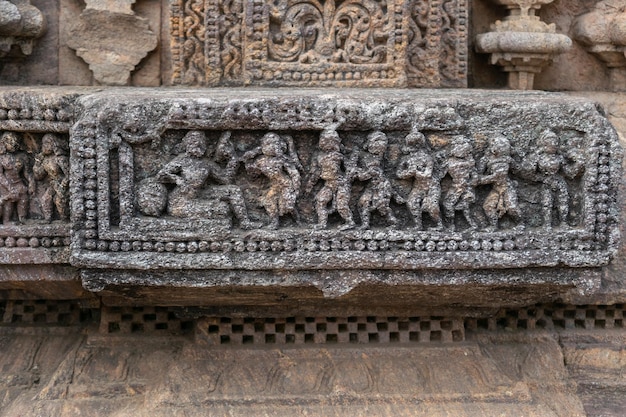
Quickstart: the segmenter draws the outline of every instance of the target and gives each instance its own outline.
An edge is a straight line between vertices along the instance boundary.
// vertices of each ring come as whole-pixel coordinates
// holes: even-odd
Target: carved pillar
[[[543,4],[550,3],[554,0],[492,0],[494,3],[505,6],[510,10],[510,14],[502,21],[497,21],[491,26],[492,32],[478,35],[476,41],[476,48],[479,53],[491,53],[491,64],[502,66],[504,70],[509,73],[508,87],[512,89],[528,90],[533,88],[534,76],[550,63],[553,55],[567,51],[570,47],[572,42],[566,35],[556,34],[555,24],[542,23],[536,13]]]
[[[574,25],[574,36],[576,40],[585,45],[586,49],[606,64],[610,72],[610,88],[614,91],[626,91],[626,7],[621,0],[607,0],[599,3],[595,6],[594,10],[577,18]]]
[[[36,8],[29,3],[29,0],[0,0],[0,58],[8,54],[14,45],[18,46],[22,54],[29,56],[32,52],[34,40],[42,36],[46,28],[46,23],[43,14]]]

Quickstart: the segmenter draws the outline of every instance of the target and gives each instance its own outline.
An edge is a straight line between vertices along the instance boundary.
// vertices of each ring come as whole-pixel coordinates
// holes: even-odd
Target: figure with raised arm
[[[7,224],[11,222],[14,211],[17,211],[17,215],[18,223],[24,223],[28,215],[29,203],[29,196],[34,190],[34,182],[31,175],[27,172],[28,161],[26,155],[19,151],[20,147],[20,140],[17,134],[13,132],[4,132],[0,137],[0,205],[2,208],[2,218],[3,224]]]
[[[45,222],[52,222],[55,207],[58,215],[61,220],[67,220],[69,217],[68,209],[69,179],[69,159],[64,145],[56,134],[48,133],[42,137],[42,144],[41,153],[36,156],[33,171],[34,178],[40,182],[43,186],[44,191],[40,200]]]
[[[482,185],[490,183],[492,187],[483,204],[483,210],[489,222],[488,231],[493,231],[497,230],[499,221],[503,216],[507,214],[517,223],[516,230],[523,230],[524,226],[521,224],[522,216],[517,197],[516,183],[510,177],[510,170],[513,160],[511,156],[511,147],[508,139],[500,134],[492,138],[485,156],[479,164],[484,174],[479,178],[478,183]]]
[[[214,180],[217,184],[208,186],[212,197],[227,202],[238,221],[241,228],[246,230],[258,226],[250,221],[241,189],[232,183],[239,162],[234,152],[230,138],[231,133],[227,131],[222,134],[211,159],[206,157],[207,149],[205,132],[194,130],[187,133],[183,139],[185,151],[177,156],[163,167],[156,176],[159,182],[167,184],[175,184],[174,188],[169,194],[167,206],[167,210],[170,215],[177,217],[201,219],[211,217],[212,209],[211,202],[203,202],[198,198],[208,179]],[[227,161],[225,169],[217,163],[224,159]]]
[[[471,229],[475,229],[477,225],[471,214],[470,209],[471,204],[475,202],[475,187],[477,178],[477,172],[475,160],[472,154],[472,147],[470,141],[462,135],[458,135],[452,140],[450,154],[444,164],[444,171],[452,178],[452,183],[445,195],[443,199],[444,214],[449,224],[451,230],[455,230],[455,217],[457,211],[461,211],[465,218]]]
[[[309,172],[309,176],[305,188],[305,192],[310,192],[315,184],[320,180],[324,182],[323,186],[315,196],[315,205],[318,221],[316,228],[321,229],[327,228],[328,215],[336,210],[345,222],[339,229],[346,230],[354,227],[353,213],[349,207],[349,203],[351,191],[351,185],[345,170],[345,159],[342,152],[341,139],[335,129],[329,128],[321,132],[319,140],[319,151],[314,154]]]
[[[367,141],[364,147],[365,152],[362,152],[358,160],[358,164],[351,176],[367,183],[359,199],[358,204],[361,220],[361,229],[368,229],[370,225],[371,212],[377,211],[387,219],[388,223],[392,226],[397,225],[397,220],[392,211],[390,204],[391,198],[394,194],[391,183],[384,172],[383,167],[384,156],[387,150],[388,140],[386,134],[380,131],[371,132],[367,137]]]
[[[282,137],[276,133],[270,132],[264,135],[261,141],[261,146],[245,153],[243,157],[247,171],[252,174],[260,174],[269,179],[270,187],[261,199],[262,204],[270,218],[269,229],[278,229],[280,217],[290,213],[295,219],[296,223],[300,222],[299,214],[296,207],[296,202],[301,190],[301,174],[302,166],[295,151],[293,140],[290,136]]]
[[[397,168],[396,175],[399,179],[412,180],[412,188],[406,200],[406,204],[413,217],[417,231],[423,229],[422,215],[426,211],[436,223],[435,230],[439,230],[443,228],[439,204],[441,195],[440,174],[435,166],[434,160],[429,151],[425,136],[421,132],[413,131],[405,137],[405,146],[401,149],[404,155],[401,159]]]

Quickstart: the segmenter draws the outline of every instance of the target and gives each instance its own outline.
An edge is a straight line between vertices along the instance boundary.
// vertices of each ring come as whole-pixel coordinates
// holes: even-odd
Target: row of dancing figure
[[[539,134],[535,149],[521,161],[513,160],[510,141],[502,135],[493,136],[484,155],[477,163],[472,153],[473,148],[470,140],[460,134],[453,138],[447,151],[433,152],[422,132],[413,131],[405,137],[401,157],[395,172],[396,178],[413,182],[409,194],[404,196],[394,188],[384,169],[384,159],[389,143],[385,133],[378,131],[369,133],[363,150],[346,155],[339,135],[334,128],[321,131],[318,149],[314,155],[304,181],[304,193],[311,193],[316,183],[323,182],[315,196],[316,228],[327,228],[329,214],[336,211],[343,220],[341,231],[357,227],[349,205],[354,181],[366,183],[357,202],[361,223],[358,228],[369,229],[372,212],[379,212],[392,227],[397,220],[390,206],[391,199],[407,206],[413,218],[416,229],[422,229],[424,212],[435,222],[434,230],[444,229],[441,210],[450,229],[454,229],[455,217],[460,211],[471,229],[478,227],[470,209],[476,201],[476,186],[489,184],[492,188],[481,206],[489,223],[487,230],[497,231],[501,217],[508,215],[517,223],[516,229],[523,229],[522,215],[517,196],[517,182],[511,178],[511,173],[540,185],[544,228],[552,228],[552,214],[555,204],[560,224],[565,224],[569,214],[569,192],[565,177],[573,178],[584,172],[584,156],[579,149],[570,149],[564,156],[560,153],[558,136],[549,129]],[[271,219],[270,228],[278,227],[280,216],[290,213],[297,217],[296,202],[301,192],[303,170],[290,139],[286,140],[272,131],[263,137],[261,147],[247,153],[243,158],[248,171],[262,174],[270,180],[271,186],[261,201]],[[448,175],[451,182],[443,197],[441,182]]]
[[[560,225],[567,222],[570,207],[568,186],[565,178],[575,178],[584,171],[584,154],[576,147],[562,154],[557,134],[547,129],[536,139],[535,148],[523,158],[513,158],[510,141],[502,135],[492,137],[484,154],[477,162],[474,157],[472,143],[463,135],[455,135],[445,148],[434,151],[422,132],[413,130],[405,138],[401,148],[402,154],[391,177],[412,183],[409,193],[396,189],[384,165],[389,143],[387,135],[379,130],[369,133],[362,149],[355,149],[348,153],[342,144],[342,140],[335,128],[327,128],[321,132],[318,145],[306,170],[302,165],[291,137],[268,131],[262,138],[260,145],[238,156],[231,141],[231,132],[223,132],[214,152],[207,152],[206,137],[203,131],[189,131],[183,139],[185,150],[164,166],[155,177],[159,183],[176,185],[168,194],[167,211],[171,216],[205,218],[211,207],[199,200],[200,192],[209,180],[215,182],[210,187],[213,197],[226,201],[243,230],[262,226],[249,218],[242,192],[234,177],[242,161],[248,174],[267,178],[269,185],[259,199],[270,219],[268,228],[277,229],[282,216],[291,215],[300,223],[297,205],[302,193],[311,194],[315,188],[314,204],[317,217],[316,229],[327,228],[330,213],[337,212],[344,222],[339,229],[369,228],[372,214],[378,212],[390,226],[397,225],[397,220],[390,205],[392,199],[401,204],[405,204],[412,215],[415,228],[422,230],[424,212],[431,217],[436,231],[444,228],[444,220],[450,229],[454,229],[456,215],[461,212],[470,228],[478,227],[470,209],[476,204],[476,187],[482,185],[492,187],[481,205],[489,223],[488,230],[497,230],[501,218],[508,215],[521,230],[524,226],[517,194],[517,183],[511,175],[539,185],[543,212],[543,223],[546,228],[552,227],[552,215],[555,205]],[[357,205],[361,222],[357,227],[350,204],[354,183],[361,182]],[[145,214],[158,215],[161,209],[149,210],[147,205],[143,210]],[[442,182],[447,176],[450,185],[442,192]]]

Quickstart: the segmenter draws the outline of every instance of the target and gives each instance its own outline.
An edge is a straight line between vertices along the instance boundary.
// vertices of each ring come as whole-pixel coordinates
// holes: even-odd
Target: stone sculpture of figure
[[[185,151],[166,164],[157,174],[158,182],[175,184],[174,188],[169,194],[167,205],[167,210],[170,215],[177,217],[200,219],[211,218],[215,209],[214,201],[203,201],[197,198],[209,178],[218,183],[209,187],[213,198],[227,202],[238,221],[241,229],[249,229],[257,226],[250,221],[241,189],[232,183],[237,167],[238,162],[230,141],[230,132],[223,133],[211,158],[206,157],[207,148],[205,135],[203,131],[192,130],[187,133],[183,139]],[[225,169],[216,162],[224,158],[229,159]]]
[[[547,229],[552,229],[552,211],[556,202],[556,206],[560,226],[567,224],[569,212],[569,193],[566,181],[561,173],[572,179],[583,170],[584,162],[582,155],[577,155],[577,150],[573,150],[567,155],[573,164],[568,165],[565,158],[559,151],[559,139],[553,131],[547,129],[542,132],[537,140],[535,150],[521,162],[521,175],[541,184],[543,225]]]
[[[28,214],[29,198],[29,194],[33,193],[34,183],[32,177],[27,171],[28,161],[26,155],[19,151],[19,138],[16,133],[10,132],[4,132],[0,138],[0,205],[2,208],[2,216],[3,224],[8,224],[11,220],[14,210],[17,209],[18,223],[23,223],[26,219]]]
[[[439,175],[436,171],[434,161],[428,150],[425,136],[420,132],[415,131],[408,134],[405,138],[405,145],[401,151],[406,155],[401,158],[395,175],[400,179],[413,180],[411,191],[406,199],[406,203],[414,219],[416,229],[422,230],[422,213],[427,212],[436,223],[435,231],[443,228],[439,205],[441,193],[441,188]]]
[[[44,189],[43,194],[40,201],[45,221],[52,222],[54,207],[60,219],[65,220],[69,219],[68,206],[69,164],[67,152],[58,136],[49,132],[42,137],[42,145],[41,152],[35,158],[33,169],[34,178],[42,184]]]
[[[350,177],[367,182],[366,186],[359,199],[358,205],[362,223],[360,228],[365,229],[369,228],[371,213],[377,211],[386,218],[390,225],[395,226],[397,221],[390,206],[391,197],[394,195],[391,183],[383,171],[383,161],[388,145],[388,141],[387,136],[382,132],[376,131],[369,134],[364,148],[365,152],[360,155],[357,167],[350,169],[351,173]]]
[[[465,218],[471,229],[475,229],[477,225],[470,212],[470,206],[475,200],[475,189],[477,173],[475,162],[472,152],[472,147],[470,141],[466,138],[462,136],[457,136],[452,142],[449,156],[444,163],[444,169],[445,173],[449,174],[452,180],[452,184],[446,193],[443,200],[444,213],[449,225],[450,229],[454,230],[455,226],[454,222],[457,211],[461,211]]]
[[[507,138],[503,136],[495,136],[491,140],[485,156],[481,161],[479,165],[481,167],[480,171],[486,174],[479,178],[478,184],[492,184],[491,190],[483,204],[483,210],[489,222],[488,232],[497,230],[499,219],[508,214],[517,224],[516,229],[523,229],[524,226],[520,223],[522,219],[521,211],[518,204],[516,184],[509,176],[511,165],[513,161],[511,155],[511,146]]]
[[[341,139],[336,131],[330,128],[321,132],[319,142],[319,150],[313,157],[305,192],[310,192],[319,180],[324,180],[324,185],[317,193],[315,197],[315,204],[318,221],[316,228],[322,229],[327,227],[328,215],[336,210],[346,223],[340,227],[340,230],[346,230],[354,227],[353,213],[349,207],[351,184],[347,177],[346,173],[342,168],[342,164],[345,168],[344,154],[342,154]]]
[[[260,174],[268,178],[270,182],[270,187],[260,201],[271,219],[268,228],[278,229],[280,217],[291,213],[296,221],[300,223],[299,214],[296,207],[296,202],[301,190],[301,177],[300,172],[302,168],[295,150],[291,137],[283,138],[276,133],[270,132],[263,136],[261,146],[247,152],[243,155],[246,165],[246,170],[252,174]]]

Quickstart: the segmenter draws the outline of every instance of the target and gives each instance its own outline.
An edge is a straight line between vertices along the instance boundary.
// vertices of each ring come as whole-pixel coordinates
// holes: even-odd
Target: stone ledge
[[[20,158],[27,160],[25,173],[34,166],[47,133],[71,142],[71,220],[49,203],[50,223],[45,223],[42,195],[33,195],[25,225],[0,225],[0,258],[6,265],[71,264],[84,270],[84,286],[114,298],[113,291],[141,284],[162,303],[168,288],[187,297],[199,288],[235,287],[240,282],[253,288],[303,286],[330,298],[342,296],[360,285],[413,286],[444,291],[447,286],[466,288],[480,302],[480,288],[523,289],[539,298],[547,287],[552,295],[593,294],[600,286],[596,267],[606,265],[617,249],[617,193],[621,153],[615,132],[596,103],[569,95],[532,92],[506,93],[506,102],[501,91],[453,90],[290,90],[236,89],[194,90],[25,88],[0,90],[0,128],[21,138]],[[336,213],[323,225],[317,205],[326,180],[312,178],[314,165],[331,161],[319,150],[320,135],[329,133],[339,141],[337,179],[346,178],[350,162],[361,177],[345,180],[352,189],[347,204],[354,217],[356,229]],[[174,196],[172,162],[188,158],[182,145],[190,133],[199,137],[210,150],[197,160],[222,170],[230,157],[236,169],[226,186],[220,185],[224,178],[216,174],[202,180],[197,198],[183,199]],[[300,182],[287,199],[275,201],[287,207],[274,219],[268,203],[273,180],[268,176],[269,158],[258,145],[273,140],[290,151],[283,156],[294,164]],[[437,210],[423,206],[418,216],[410,211],[407,201],[418,178],[397,174],[413,158],[430,158],[439,191]],[[549,157],[536,150],[553,142],[558,149],[554,155],[560,191],[551,190],[533,163]],[[489,178],[493,152],[503,152],[507,182],[499,192]],[[137,200],[146,178],[164,191],[165,207],[154,209],[150,200]],[[387,191],[379,191],[364,167],[378,164]],[[367,146],[384,142],[385,151],[378,162]],[[382,199],[378,206],[363,200],[368,193]],[[249,222],[232,208],[237,205],[246,209]],[[217,143],[222,145],[220,159],[211,153]],[[450,156],[465,146],[469,156]],[[501,201],[512,199],[495,209],[487,201]],[[515,268],[529,268],[527,274],[515,274]],[[69,228],[73,228],[73,245],[69,248]],[[453,171],[466,162],[466,172]],[[326,211],[337,208],[329,199]],[[454,195],[457,189],[469,203]],[[552,275],[538,271],[552,267]]]

